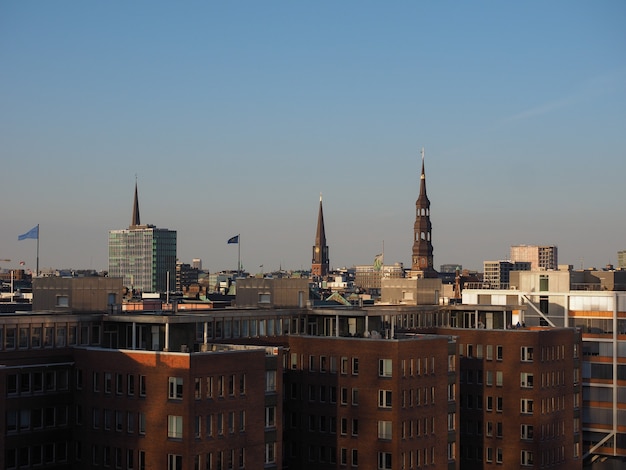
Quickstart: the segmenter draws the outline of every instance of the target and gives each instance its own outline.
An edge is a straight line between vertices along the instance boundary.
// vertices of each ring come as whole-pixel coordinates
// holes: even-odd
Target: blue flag
[[[37,225],[27,232],[18,236],[18,241],[24,240],[27,239],[38,239],[39,235],[39,225]]]
[[[239,242],[239,234],[228,239],[228,244],[238,244]]]

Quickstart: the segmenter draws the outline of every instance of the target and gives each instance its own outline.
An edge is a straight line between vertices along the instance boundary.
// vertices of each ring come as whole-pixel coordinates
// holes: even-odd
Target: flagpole
[[[238,277],[241,277],[241,269],[240,256],[241,238],[239,233],[238,236],[238,270],[237,268]]]
[[[35,277],[38,277],[39,269],[39,228],[39,224],[37,224],[37,248],[36,267],[36,273]]]

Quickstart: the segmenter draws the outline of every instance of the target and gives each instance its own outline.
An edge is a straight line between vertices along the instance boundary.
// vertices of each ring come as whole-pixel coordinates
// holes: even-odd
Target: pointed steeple
[[[421,277],[436,277],[437,275],[433,265],[433,251],[431,235],[432,229],[430,218],[430,202],[427,196],[426,189],[425,169],[424,160],[424,151],[423,147],[421,151],[422,163],[420,181],[420,192],[416,204],[416,217],[414,225],[414,236],[412,252],[412,271],[417,275]]]
[[[329,256],[328,258],[329,251],[326,242],[325,230],[323,214],[322,195],[320,194],[319,210],[318,215],[317,228],[315,238],[315,244],[313,247],[313,252],[311,274],[316,277],[329,275]]]
[[[429,202],[426,191],[425,166],[424,161],[424,147],[421,150],[421,157],[422,161],[420,181],[420,191],[418,201],[422,199],[422,203],[427,203],[429,206]]]
[[[138,198],[138,193],[137,180],[136,180],[134,196],[134,200],[133,207],[131,223],[130,228],[132,228],[136,227],[140,225],[140,216]]]
[[[322,200],[322,196],[320,192],[319,208],[317,226],[315,241],[315,244],[321,246],[325,245],[326,243],[325,231],[323,213]]]

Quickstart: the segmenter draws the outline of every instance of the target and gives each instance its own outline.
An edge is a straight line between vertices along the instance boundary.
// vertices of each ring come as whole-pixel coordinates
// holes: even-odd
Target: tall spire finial
[[[320,197],[317,227],[315,238],[315,243],[313,247],[312,266],[311,272],[314,277],[319,276],[326,276],[329,271],[329,252],[326,240],[322,203],[322,195],[320,192]]]
[[[132,215],[131,223],[130,227],[132,228],[141,225],[140,222],[140,216],[138,198],[138,194],[137,175],[135,175],[136,179],[135,184],[135,188],[133,208]]]

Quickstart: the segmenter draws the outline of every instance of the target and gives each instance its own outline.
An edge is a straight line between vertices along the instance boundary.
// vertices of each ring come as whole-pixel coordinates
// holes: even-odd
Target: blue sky
[[[415,205],[419,189],[420,149],[425,146],[428,193],[431,203],[435,265],[454,263],[481,270],[483,260],[507,259],[511,244],[557,244],[560,262],[586,267],[617,263],[617,251],[626,249],[625,189],[626,159],[626,7],[625,1],[479,2],[360,1],[320,2],[5,1],[0,3],[0,195],[1,199],[0,258],[13,259],[0,268],[15,267],[21,259],[34,268],[37,242],[16,237],[40,223],[40,267],[107,269],[107,231],[129,226],[136,174],[138,179],[142,222],[178,230],[178,257],[186,263],[198,256],[210,271],[237,267],[237,247],[225,241],[240,232],[242,262],[249,271],[309,268],[321,191],[332,267],[371,263],[385,245],[385,263],[410,262]]]

